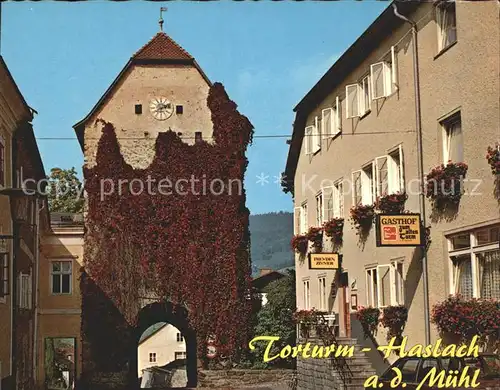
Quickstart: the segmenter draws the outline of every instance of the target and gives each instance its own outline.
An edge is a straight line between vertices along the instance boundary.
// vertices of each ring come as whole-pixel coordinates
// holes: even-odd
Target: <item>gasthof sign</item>
[[[309,269],[324,270],[330,270],[339,269],[342,258],[342,255],[335,253],[309,253]]]
[[[380,214],[376,216],[377,246],[420,246],[424,243],[420,214],[399,214],[395,215],[391,214]]]

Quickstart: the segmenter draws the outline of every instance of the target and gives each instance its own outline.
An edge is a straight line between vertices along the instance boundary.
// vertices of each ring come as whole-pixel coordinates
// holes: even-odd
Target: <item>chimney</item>
[[[272,272],[273,272],[273,269],[269,268],[261,268],[260,271],[260,276],[263,276]]]

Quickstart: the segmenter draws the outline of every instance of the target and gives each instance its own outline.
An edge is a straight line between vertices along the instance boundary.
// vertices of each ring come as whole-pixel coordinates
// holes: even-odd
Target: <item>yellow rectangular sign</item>
[[[309,253],[309,269],[325,270],[332,269],[332,270],[340,268],[339,265],[342,255],[335,253]]]
[[[420,214],[401,214],[395,215],[383,214],[379,214],[376,221],[377,233],[377,246],[419,246],[423,245],[423,235]]]

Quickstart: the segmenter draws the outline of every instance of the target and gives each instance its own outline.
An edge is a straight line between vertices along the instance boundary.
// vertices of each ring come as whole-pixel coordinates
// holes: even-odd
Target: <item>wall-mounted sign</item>
[[[425,242],[423,230],[421,226],[421,219],[420,214],[399,214],[395,215],[385,214],[379,214],[376,218],[377,247],[390,246],[421,246]]]
[[[342,255],[337,253],[309,253],[309,269],[324,270],[334,270],[340,268],[340,264],[342,260]]]

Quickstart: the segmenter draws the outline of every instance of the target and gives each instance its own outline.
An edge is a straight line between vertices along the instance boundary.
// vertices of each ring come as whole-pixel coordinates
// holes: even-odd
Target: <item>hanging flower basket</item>
[[[359,320],[362,326],[364,333],[365,338],[371,337],[375,334],[379,322],[380,310],[377,308],[359,306],[356,315],[357,319]]]
[[[299,254],[304,255],[307,253],[308,247],[308,238],[304,235],[296,235],[292,238],[291,242],[291,246],[294,251]]]
[[[408,195],[405,193],[398,193],[393,194],[389,195],[385,195],[377,198],[375,206],[381,213],[388,214],[400,214],[404,212],[405,204],[406,200],[408,199]]]
[[[323,243],[323,231],[321,227],[310,227],[306,235],[307,239],[311,242],[316,253],[320,252],[322,251]]]
[[[426,177],[426,195],[433,203],[435,207],[440,208],[448,204],[456,205],[459,203],[463,193],[462,182],[466,175],[468,167],[465,163],[454,163],[450,161],[446,165],[442,164],[429,172]]]
[[[333,218],[323,224],[323,230],[326,236],[332,238],[332,241],[336,244],[341,244],[343,241],[343,236],[344,218]]]
[[[313,327],[317,327],[319,323],[319,319],[326,314],[326,312],[320,311],[313,308],[309,310],[297,310],[293,315],[293,319],[299,327],[300,334],[302,338],[307,338],[310,336],[310,332]]]
[[[375,205],[358,205],[351,207],[350,212],[351,220],[355,228],[359,231],[368,231],[372,224],[375,214]]]
[[[384,308],[381,320],[381,325],[388,329],[387,336],[387,341],[389,341],[393,338],[396,338],[397,342],[396,344],[400,345],[402,341],[402,334],[407,321],[408,315],[408,311],[406,307],[402,306],[389,306]]]
[[[489,166],[490,164],[492,174],[496,175],[500,175],[500,144],[496,142],[495,147],[488,147],[487,152],[486,158],[488,162]]]

